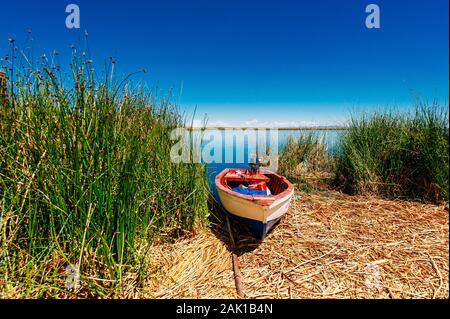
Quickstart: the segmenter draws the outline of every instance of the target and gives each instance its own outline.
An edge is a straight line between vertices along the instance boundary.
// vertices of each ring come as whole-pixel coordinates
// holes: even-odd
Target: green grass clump
[[[0,102],[0,296],[19,290],[19,296],[52,297],[67,294],[65,266],[72,264],[80,269],[82,289],[79,295],[90,296],[110,296],[125,290],[124,276],[130,276],[134,287],[138,287],[144,278],[145,244],[157,239],[168,240],[193,232],[196,228],[207,223],[209,210],[207,204],[209,194],[204,166],[198,164],[180,165],[171,162],[170,150],[174,142],[169,139],[172,128],[184,126],[184,122],[174,106],[166,99],[155,99],[138,91],[122,90],[120,86],[112,86],[110,82],[97,83],[89,67],[91,60],[74,58],[72,62],[73,79],[69,85],[58,77],[49,61],[45,59],[40,70],[26,70],[12,81],[9,99]]]
[[[306,132],[297,137],[290,137],[287,143],[280,153],[278,164],[278,169],[281,174],[295,180],[316,173],[327,171],[329,171],[330,161],[324,141],[317,133],[311,132]]]
[[[352,117],[348,131],[343,134],[337,145],[335,158],[336,164],[335,169],[336,183],[349,193],[374,193],[388,196],[412,198],[433,201],[448,200],[449,160],[449,141],[448,108],[434,103],[432,105],[420,104],[410,113],[379,112],[368,116]]]

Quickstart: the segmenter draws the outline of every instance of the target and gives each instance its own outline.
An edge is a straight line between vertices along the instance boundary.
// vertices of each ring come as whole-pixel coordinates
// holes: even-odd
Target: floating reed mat
[[[449,298],[449,219],[447,206],[396,200],[384,200],[377,197],[361,196],[350,196],[327,190],[297,194],[288,213],[264,241],[259,242],[233,222],[235,252],[239,260],[244,296],[248,298]],[[144,297],[173,298],[237,298],[232,261],[232,255],[225,222],[218,229],[201,233],[192,239],[187,239],[174,244],[155,245],[149,253],[150,269],[144,293]]]
[[[224,243],[213,234],[205,230],[198,234],[195,238],[182,240],[173,244],[169,243],[165,244],[152,246],[148,254],[150,268],[142,297],[167,298],[233,298],[237,297],[236,290],[233,277],[232,258],[230,253]]]

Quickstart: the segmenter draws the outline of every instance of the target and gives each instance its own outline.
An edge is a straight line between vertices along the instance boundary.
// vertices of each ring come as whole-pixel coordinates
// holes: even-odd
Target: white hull
[[[268,205],[262,205],[257,203],[257,202],[242,198],[226,192],[218,188],[217,190],[222,204],[228,212],[236,216],[260,222],[264,224],[267,224],[280,218],[287,212],[294,190],[285,196]],[[255,199],[260,199],[263,197],[254,196]]]

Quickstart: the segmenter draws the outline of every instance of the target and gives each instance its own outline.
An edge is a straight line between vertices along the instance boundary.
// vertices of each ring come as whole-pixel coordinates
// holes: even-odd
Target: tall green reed
[[[122,85],[112,85],[108,75],[103,83],[97,82],[88,58],[78,55],[74,52],[71,65],[72,81],[63,81],[52,63],[43,55],[40,68],[21,71],[11,83],[10,98],[0,104],[0,256],[0,276],[18,284],[29,269],[42,267],[49,259],[61,258],[61,267],[72,263],[79,268],[86,285],[102,289],[106,287],[88,278],[93,274],[116,287],[121,287],[124,274],[143,262],[143,246],[153,240],[172,240],[180,235],[189,234],[208,222],[208,190],[205,168],[200,164],[178,165],[171,162],[170,149],[173,143],[170,139],[170,130],[184,125],[185,121],[168,98],[156,98],[139,90],[124,89]],[[53,277],[60,278],[59,270],[53,270]]]
[[[435,102],[431,104],[419,103],[410,113],[396,113],[391,111],[352,117],[348,131],[343,135],[337,145],[335,170],[336,176],[335,182],[346,191],[352,193],[375,193],[398,197],[404,197],[435,201],[448,200],[449,156],[449,141],[448,106],[442,106]]]
[[[290,137],[287,143],[280,154],[279,159],[279,172],[284,175],[295,179],[302,176],[301,175],[327,171],[329,171],[331,163],[323,137],[314,132],[304,132],[298,138]]]

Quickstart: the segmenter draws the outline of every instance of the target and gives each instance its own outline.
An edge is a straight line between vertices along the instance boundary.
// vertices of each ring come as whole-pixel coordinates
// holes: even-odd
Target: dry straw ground
[[[367,196],[350,196],[326,189],[305,193],[297,193],[289,212],[263,242],[257,242],[234,223],[236,247],[242,274],[244,293],[246,298],[449,298],[449,218],[448,207],[400,200],[388,200]],[[221,224],[212,231],[206,231],[191,239],[187,239],[174,244],[153,246],[149,253],[151,269],[142,297],[173,298],[236,298],[228,235],[225,225]]]

